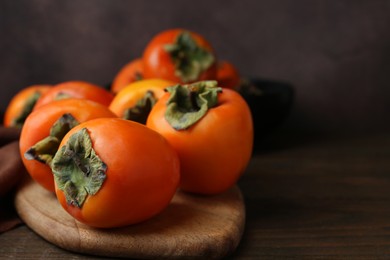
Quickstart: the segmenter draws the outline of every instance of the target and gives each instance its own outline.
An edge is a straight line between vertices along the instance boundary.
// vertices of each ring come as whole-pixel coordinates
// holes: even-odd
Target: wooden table
[[[371,135],[315,139],[285,137],[273,139],[260,150],[256,152],[245,174],[238,183],[245,197],[247,215],[245,231],[238,249],[228,258],[235,259],[286,259],[390,259],[390,134]],[[0,258],[31,259],[97,259],[97,257],[81,255],[65,251],[43,240],[26,226],[22,226],[0,235]]]

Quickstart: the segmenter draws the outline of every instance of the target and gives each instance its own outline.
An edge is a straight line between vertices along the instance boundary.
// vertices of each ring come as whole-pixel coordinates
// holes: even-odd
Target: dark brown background
[[[343,1],[283,0],[277,1],[233,0],[217,1],[203,0],[191,1],[175,0],[163,1],[85,0],[81,1],[25,0],[1,0],[0,5],[0,71],[1,93],[0,112],[4,111],[11,97],[22,88],[36,83],[56,83],[67,80],[80,79],[103,85],[109,83],[121,66],[131,59],[140,56],[146,43],[159,31],[174,27],[184,27],[201,33],[214,45],[220,58],[231,60],[244,75],[289,82],[293,84],[296,95],[292,112],[283,129],[289,131],[339,133],[344,132],[364,132],[390,129],[389,115],[390,109],[390,1]]]

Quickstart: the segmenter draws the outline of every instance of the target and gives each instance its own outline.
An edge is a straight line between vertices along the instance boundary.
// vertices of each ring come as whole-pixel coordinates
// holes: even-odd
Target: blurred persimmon
[[[69,98],[87,99],[101,104],[108,107],[112,100],[114,96],[112,93],[97,85],[88,82],[82,81],[69,81],[61,83],[54,86],[41,97],[37,102],[33,110],[43,105],[51,102],[57,100]]]
[[[9,127],[14,127],[21,128],[26,118],[30,114],[34,107],[38,99],[51,88],[51,85],[33,85],[23,89],[16,94],[11,100],[6,110],[4,118],[4,126]]]
[[[141,58],[138,58],[131,61],[121,68],[119,72],[115,76],[111,86],[111,91],[116,94],[117,93],[126,86],[131,83],[139,80],[143,78],[143,63]]]
[[[239,86],[240,82],[240,77],[239,73],[237,69],[232,63],[225,60],[223,61],[219,61],[217,67],[217,80],[220,87],[227,88],[237,90]]]

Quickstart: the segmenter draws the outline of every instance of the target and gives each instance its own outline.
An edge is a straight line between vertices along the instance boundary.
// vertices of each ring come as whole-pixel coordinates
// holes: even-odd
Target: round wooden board
[[[19,188],[15,197],[15,206],[21,219],[33,230],[48,241],[60,247],[71,251],[96,255],[116,257],[139,258],[220,258],[229,254],[236,248],[241,238],[245,223],[245,207],[240,189],[236,186],[224,193],[216,196],[197,196],[178,191],[169,206],[160,214],[146,222],[122,228],[108,229],[98,229],[92,228],[77,221],[62,208],[53,194],[47,191],[29,178]]]

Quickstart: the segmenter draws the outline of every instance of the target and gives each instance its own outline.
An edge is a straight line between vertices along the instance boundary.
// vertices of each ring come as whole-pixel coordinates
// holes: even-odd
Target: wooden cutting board
[[[245,208],[242,195],[237,186],[222,194],[215,196],[204,196],[192,195],[178,191],[169,206],[160,214],[146,222],[122,228],[110,229],[98,229],[92,228],[77,221],[62,208],[53,194],[44,189],[31,179],[26,179],[18,190],[15,197],[15,206],[21,219],[33,230],[48,241],[62,248],[76,252],[103,256],[137,258],[220,258],[229,254],[236,248],[241,238],[245,223]]]

